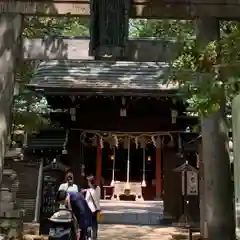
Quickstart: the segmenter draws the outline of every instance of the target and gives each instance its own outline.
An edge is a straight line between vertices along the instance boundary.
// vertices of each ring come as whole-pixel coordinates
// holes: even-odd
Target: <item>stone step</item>
[[[106,224],[123,224],[144,225],[160,225],[163,217],[163,203],[160,201],[128,201],[108,200],[104,200],[100,202],[103,215],[103,219],[102,219],[101,223]]]
[[[189,238],[189,236],[187,232],[175,232],[171,234],[173,240],[188,240]],[[192,233],[192,240],[200,240],[201,238],[200,233]]]

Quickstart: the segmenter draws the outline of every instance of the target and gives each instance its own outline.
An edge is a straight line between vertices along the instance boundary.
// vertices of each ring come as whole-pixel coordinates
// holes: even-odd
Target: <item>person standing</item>
[[[63,183],[59,186],[59,190],[64,190],[68,192],[79,192],[78,186],[75,184],[74,183],[74,177],[72,172],[68,171],[65,175],[65,183]]]
[[[75,183],[74,185],[74,180],[73,173],[69,171],[65,174],[65,183],[62,183],[59,187],[58,191],[63,190],[67,192],[79,192],[78,186]],[[66,207],[65,206],[60,204],[60,208],[62,209]]]
[[[92,213],[92,222],[93,238],[94,240],[97,239],[98,231],[98,221],[97,216],[101,210],[100,207],[100,203],[101,191],[100,187],[96,185],[95,179],[94,176],[89,176],[88,178],[87,176],[88,186],[89,187],[86,191],[85,199]]]

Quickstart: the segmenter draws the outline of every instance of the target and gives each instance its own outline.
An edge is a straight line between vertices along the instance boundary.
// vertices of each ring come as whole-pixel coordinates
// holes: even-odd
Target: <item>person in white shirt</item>
[[[78,186],[72,182],[74,182],[74,180],[73,173],[71,172],[67,172],[65,176],[65,183],[62,183],[59,187],[58,191],[63,190],[67,192],[79,192]],[[65,206],[64,205],[60,205],[60,209],[65,208]]]
[[[96,185],[95,180],[96,179],[92,176],[88,176],[90,177],[87,177],[88,183],[89,188],[86,191],[85,199],[86,199],[88,205],[92,213],[92,221],[93,235],[93,239],[97,239],[98,227],[97,213],[101,211],[100,207],[100,203],[101,191],[100,187]]]

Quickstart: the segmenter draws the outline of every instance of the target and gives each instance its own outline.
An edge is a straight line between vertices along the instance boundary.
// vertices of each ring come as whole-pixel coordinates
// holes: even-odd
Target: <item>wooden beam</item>
[[[23,39],[23,58],[33,60],[52,60],[56,59],[61,60],[77,60],[94,59],[89,56],[89,39],[85,38],[78,38],[74,39],[68,38],[60,38],[58,39]],[[127,54],[127,59],[130,61],[155,61],[160,62],[169,61],[175,58],[177,54],[178,50],[178,43],[162,40],[156,40],[146,39],[142,40],[138,39],[129,39]]]
[[[162,151],[161,147],[162,147],[160,143],[159,146],[156,146],[156,155],[155,172],[155,189],[156,193],[155,200],[161,200],[162,194],[162,166],[161,151]]]
[[[102,149],[100,145],[100,139],[98,139],[97,153],[96,156],[96,181],[97,185],[101,186],[99,185],[101,185],[102,171]]]
[[[157,0],[133,0],[130,16],[132,18],[155,18],[190,19],[200,16],[212,16],[224,19],[234,19],[239,18],[240,7],[240,3],[233,0],[224,1],[222,0],[181,0],[177,1],[175,0],[167,0],[163,1]],[[90,16],[90,9],[89,0],[46,0],[41,1],[37,0],[29,1],[6,1],[0,0],[0,13],[19,13],[29,15],[64,15],[71,14],[69,15]]]

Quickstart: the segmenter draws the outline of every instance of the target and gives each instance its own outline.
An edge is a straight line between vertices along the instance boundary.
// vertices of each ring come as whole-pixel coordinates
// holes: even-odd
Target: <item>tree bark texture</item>
[[[235,209],[236,229],[236,235],[237,239],[240,239],[240,146],[240,96],[239,94],[233,101],[232,110],[232,123],[233,127],[232,128],[233,134],[233,138],[234,168],[234,173],[235,201]]]
[[[233,202],[233,194],[231,180],[231,173],[228,148],[228,129],[226,128],[224,116],[221,111],[202,120],[202,144],[204,164],[204,182],[205,204],[205,213],[207,229],[207,239],[214,240],[234,240],[235,238],[234,209]]]
[[[226,127],[223,111],[221,111],[202,120],[202,150],[204,178],[204,193],[200,193],[203,202],[205,207],[204,211],[205,219],[201,219],[201,225],[204,229],[204,237],[213,240],[234,240],[234,227],[233,193],[231,185],[231,175],[228,148],[228,130]],[[211,41],[219,40],[220,36],[219,19],[207,17],[205,18],[199,18],[197,25],[197,38],[198,46],[203,50]],[[223,97],[223,102],[225,102],[224,95]]]
[[[2,181],[2,173],[4,162],[4,156],[9,143],[9,133],[11,126],[11,118],[12,116],[11,111],[13,95],[14,88],[15,72],[15,66],[16,60],[19,55],[20,51],[19,52],[20,37],[22,29],[22,17],[19,15],[5,14],[1,14],[0,17],[0,185]]]

